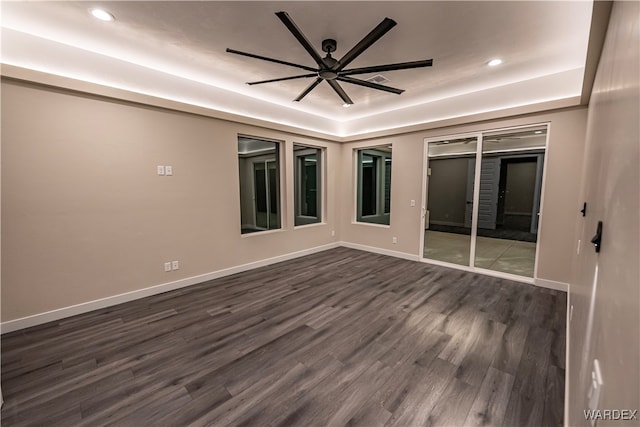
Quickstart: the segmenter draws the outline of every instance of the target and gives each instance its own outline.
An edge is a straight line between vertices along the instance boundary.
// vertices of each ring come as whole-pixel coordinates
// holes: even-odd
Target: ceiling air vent
[[[390,81],[390,80],[383,76],[379,74],[377,75],[376,75],[365,80],[367,81],[378,84],[384,84]]]

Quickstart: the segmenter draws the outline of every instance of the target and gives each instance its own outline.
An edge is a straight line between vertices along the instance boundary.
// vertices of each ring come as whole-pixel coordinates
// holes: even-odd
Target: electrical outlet
[[[334,237],[335,237],[335,230],[332,230],[331,232],[331,236]]]
[[[598,408],[600,394],[603,383],[602,376],[599,365],[599,361],[596,359],[594,359],[593,364],[593,368],[591,381],[591,385],[589,389],[588,395],[589,409],[595,412]],[[596,419],[597,418],[593,417],[591,419],[591,425],[595,427]]]
[[[168,165],[166,166],[165,167],[165,175],[170,176],[174,175],[173,174],[172,166]]]
[[[174,270],[178,270],[179,268],[179,261],[175,260],[177,261],[172,261],[171,264],[171,269]]]
[[[158,165],[157,168],[157,174],[160,176],[164,176],[165,174],[165,166],[161,165]]]
[[[392,239],[392,243],[395,244],[397,244],[397,237],[394,236]]]
[[[170,272],[172,269],[172,263],[170,262],[165,262],[164,265],[164,271],[166,272]]]

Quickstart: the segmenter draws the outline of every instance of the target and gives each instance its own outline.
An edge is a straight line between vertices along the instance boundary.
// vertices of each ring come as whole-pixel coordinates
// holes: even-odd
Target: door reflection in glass
[[[357,150],[357,171],[358,175],[357,188],[357,207],[356,220],[360,222],[390,225],[391,195],[392,157],[392,145]]]
[[[321,222],[322,204],[322,154],[323,150],[321,148],[298,145],[294,145],[295,181],[295,218],[294,222],[295,226],[317,223]]]
[[[238,141],[239,174],[241,213],[241,233],[245,234],[281,228],[280,201],[280,185],[279,150],[280,144],[276,142],[241,136]]]

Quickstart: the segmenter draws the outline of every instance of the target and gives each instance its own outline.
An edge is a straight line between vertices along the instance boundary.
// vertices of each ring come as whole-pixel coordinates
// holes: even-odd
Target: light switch
[[[416,205],[416,201],[415,200],[411,200],[410,202],[410,206],[413,207],[417,206]]]
[[[173,175],[172,166],[168,165],[166,166],[165,167],[165,173],[167,176],[171,176]]]
[[[158,165],[157,168],[157,174],[160,176],[164,176],[165,174],[165,167],[162,165]]]
[[[164,271],[166,272],[170,272],[172,269],[172,263],[170,262],[165,262],[164,265]]]
[[[174,270],[178,270],[180,266],[179,265],[179,261],[172,261],[171,265],[171,269]]]

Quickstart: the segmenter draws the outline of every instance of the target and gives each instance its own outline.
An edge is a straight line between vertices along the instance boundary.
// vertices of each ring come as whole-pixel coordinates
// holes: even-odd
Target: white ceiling
[[[2,2],[2,63],[77,79],[336,136],[348,136],[552,101],[578,100],[582,91],[592,10],[592,1],[435,2],[425,1],[399,2],[362,1],[350,2],[241,2],[170,1],[160,2],[101,1],[89,2]],[[321,40],[334,37],[338,44],[334,57],[339,58],[387,16],[399,23],[353,62],[349,68],[433,58],[434,67],[382,73],[392,86],[406,90],[401,96],[341,82],[355,105],[344,109],[339,98],[324,81],[300,102],[291,102],[313,79],[305,79],[251,86],[244,82],[304,74],[300,69],[225,53],[226,47],[314,67],[314,62],[274,13],[285,10],[321,54]],[[89,8],[99,6],[116,16],[114,22],[101,22],[89,15]],[[495,57],[505,61],[498,67],[487,67],[487,62]]]

